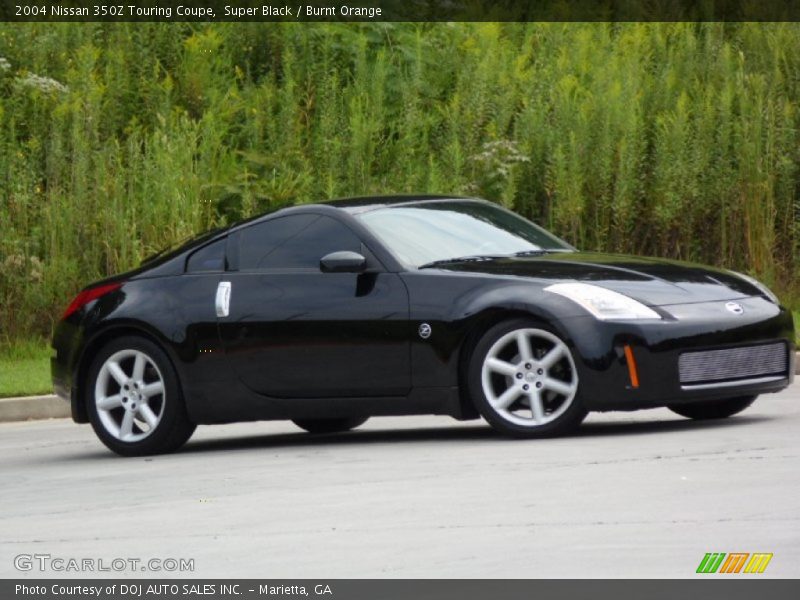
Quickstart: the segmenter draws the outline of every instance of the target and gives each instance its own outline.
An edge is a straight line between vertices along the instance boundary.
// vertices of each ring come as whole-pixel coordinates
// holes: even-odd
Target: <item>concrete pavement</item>
[[[76,426],[67,419],[0,424],[0,578],[23,575],[12,566],[15,555],[43,553],[62,558],[192,558],[197,577],[692,577],[705,552],[770,552],[775,554],[765,574],[732,577],[800,577],[800,384],[778,395],[765,396],[742,415],[718,422],[692,422],[664,410],[592,415],[574,437],[540,441],[513,441],[498,437],[482,422],[459,423],[443,417],[375,418],[354,433],[313,438],[288,423],[258,423],[200,428],[182,453],[144,459],[119,459],[99,444],[89,426]],[[28,576],[91,576],[95,573],[32,572]],[[180,574],[124,572],[115,575],[175,576]]]

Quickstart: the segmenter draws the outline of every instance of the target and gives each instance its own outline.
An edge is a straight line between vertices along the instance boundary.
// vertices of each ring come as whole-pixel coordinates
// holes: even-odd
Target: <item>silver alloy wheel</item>
[[[547,331],[533,328],[524,328],[512,331],[504,335],[493,344],[487,353],[482,366],[481,378],[484,395],[495,412],[504,419],[519,426],[535,428],[555,420],[567,410],[574,400],[578,387],[578,376],[571,353],[566,345],[558,337]]]
[[[163,415],[166,398],[163,378],[155,362],[144,352],[132,349],[117,351],[105,361],[97,376],[94,398],[99,418],[105,430],[115,438],[124,442],[138,442],[149,436],[157,427]]]

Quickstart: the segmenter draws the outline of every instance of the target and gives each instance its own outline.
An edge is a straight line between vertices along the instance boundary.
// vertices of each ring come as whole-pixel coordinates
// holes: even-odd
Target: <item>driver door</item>
[[[257,393],[277,398],[372,397],[405,395],[410,389],[410,365],[407,326],[409,315],[408,291],[397,274],[385,272],[380,264],[346,224],[330,216],[311,213],[300,213],[259,222],[230,236],[228,253],[236,270],[227,273],[222,282],[228,284],[228,314],[218,318],[218,326],[229,364],[243,383]],[[367,271],[325,273],[320,270],[320,259],[329,253],[346,250],[367,256]]]

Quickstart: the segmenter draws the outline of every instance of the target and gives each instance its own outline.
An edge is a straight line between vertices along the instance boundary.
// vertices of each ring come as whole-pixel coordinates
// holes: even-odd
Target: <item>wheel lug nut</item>
[[[529,390],[529,386],[530,385],[526,384],[524,385],[523,386],[523,390],[527,391]]]
[[[522,373],[516,373],[516,378],[518,379],[522,379],[523,376]]]
[[[537,382],[536,385],[537,388],[541,388],[542,387],[542,383],[541,382]]]
[[[537,374],[541,375],[545,372],[541,368],[537,370]]]
[[[525,368],[529,370],[531,369],[531,365],[530,363],[526,363],[525,366]]]

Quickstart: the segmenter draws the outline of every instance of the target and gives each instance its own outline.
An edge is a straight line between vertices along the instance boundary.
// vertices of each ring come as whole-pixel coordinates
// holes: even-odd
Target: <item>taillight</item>
[[[89,303],[102,297],[120,288],[124,282],[115,282],[94,287],[80,292],[69,305],[64,312],[62,316],[62,321],[71,315],[79,310]]]

